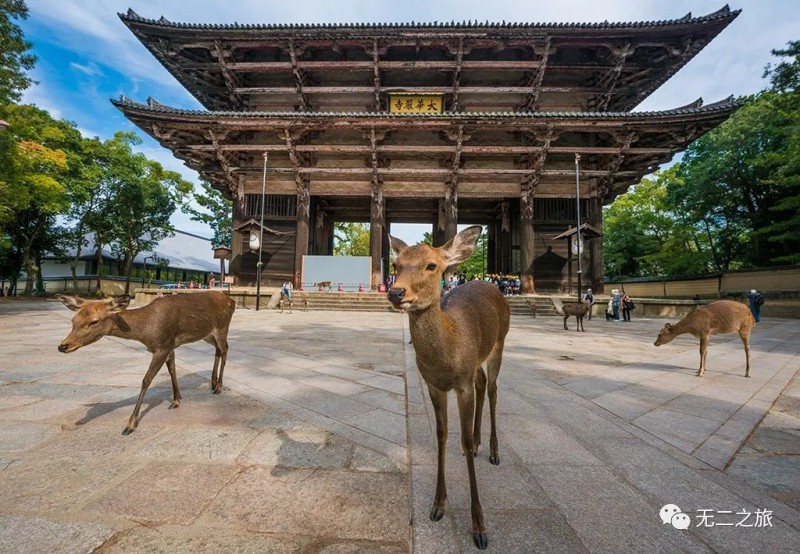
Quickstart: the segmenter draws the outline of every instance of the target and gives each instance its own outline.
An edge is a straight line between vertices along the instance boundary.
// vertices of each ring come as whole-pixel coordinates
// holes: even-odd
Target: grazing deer
[[[746,368],[745,377],[750,377],[750,356],[749,337],[752,329],[755,325],[755,321],[749,309],[746,305],[731,300],[722,300],[698,308],[673,325],[667,322],[660,332],[654,344],[658,346],[671,342],[674,338],[682,334],[689,333],[700,340],[700,367],[696,376],[702,376],[706,368],[706,359],[709,340],[710,335],[723,334],[737,332],[743,343],[746,356]]]
[[[214,394],[220,394],[222,387],[222,380],[228,349],[227,336],[229,327],[236,303],[228,296],[220,292],[211,291],[157,298],[140,309],[126,310],[131,299],[127,294],[106,300],[92,301],[66,295],[56,295],[69,310],[77,312],[72,321],[73,329],[57,348],[60,352],[69,353],[94,342],[107,335],[139,341],[153,354],[149,367],[142,382],[142,388],[132,415],[122,434],[127,435],[136,430],[141,403],[151,382],[165,362],[171,378],[173,390],[173,398],[169,409],[179,408],[181,397],[177,383],[174,349],[183,344],[203,340],[216,347],[215,360],[211,378],[211,387]]]
[[[562,305],[562,310],[564,314],[564,330],[568,330],[567,323],[568,318],[572,316],[576,316],[576,331],[586,331],[583,327],[583,319],[588,314],[591,309],[591,304],[588,302],[582,302],[580,303],[570,303]]]
[[[500,463],[496,430],[497,378],[501,364],[504,341],[509,328],[510,310],[507,302],[496,286],[484,281],[472,281],[451,291],[441,300],[440,282],[443,273],[448,267],[466,260],[474,250],[481,231],[481,226],[472,226],[463,231],[441,247],[435,248],[422,244],[410,247],[397,238],[389,237],[396,256],[395,264],[396,278],[387,295],[394,307],[408,311],[411,337],[416,354],[417,366],[428,387],[436,418],[438,451],[437,485],[430,519],[438,522],[443,516],[446,497],[445,476],[445,458],[447,435],[447,392],[455,389],[460,415],[462,446],[466,458],[470,485],[473,540],[478,548],[485,549],[488,544],[482,510],[479,500],[474,465],[474,460],[480,441],[481,418],[487,384],[491,418],[490,463],[496,465]],[[481,365],[487,361],[488,378]]]

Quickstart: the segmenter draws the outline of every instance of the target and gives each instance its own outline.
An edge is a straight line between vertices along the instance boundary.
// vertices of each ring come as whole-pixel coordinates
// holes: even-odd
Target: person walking
[[[595,298],[592,289],[588,288],[586,293],[583,298],[584,302],[588,303],[589,305],[588,319],[590,320],[592,319],[593,307],[595,303]]]
[[[285,297],[287,301],[291,302],[292,300],[292,290],[293,286],[291,282],[287,280],[287,281],[283,283],[281,290],[281,292]]]
[[[621,303],[623,318],[624,321],[631,322],[631,312],[635,306],[630,296],[626,292],[621,299]]]
[[[756,291],[756,289],[751,289],[749,294],[747,296],[748,301],[750,310],[756,322],[760,322],[760,313],[761,307],[764,303],[764,299],[762,294]]]

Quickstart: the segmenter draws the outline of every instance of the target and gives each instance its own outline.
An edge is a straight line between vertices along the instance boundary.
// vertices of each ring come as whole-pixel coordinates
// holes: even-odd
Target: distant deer
[[[215,360],[211,378],[211,387],[214,394],[220,394],[222,387],[222,380],[228,349],[227,334],[235,306],[234,300],[221,292],[210,291],[198,293],[169,296],[154,299],[151,303],[138,309],[126,310],[131,299],[127,294],[106,300],[92,301],[66,295],[57,295],[60,301],[71,310],[77,312],[72,321],[73,329],[57,348],[60,352],[69,353],[94,342],[107,335],[139,341],[153,354],[149,367],[142,382],[142,388],[132,415],[122,434],[127,435],[136,430],[141,403],[151,382],[165,362],[171,377],[173,393],[170,409],[179,408],[181,397],[177,382],[174,351],[178,346],[200,340],[204,340],[215,347]]]
[[[448,267],[466,260],[474,250],[481,231],[481,226],[471,226],[437,249],[423,244],[410,247],[397,238],[389,237],[396,256],[395,264],[396,278],[387,295],[394,307],[408,311],[412,342],[415,349],[417,366],[428,387],[436,418],[438,451],[437,485],[430,520],[437,521],[443,517],[446,497],[445,474],[445,458],[447,435],[447,392],[455,389],[460,415],[462,447],[466,457],[470,486],[473,540],[478,548],[485,549],[488,544],[482,510],[479,500],[474,465],[474,459],[481,441],[480,427],[487,384],[491,419],[490,464],[500,464],[496,428],[497,378],[501,364],[504,342],[510,324],[510,307],[496,286],[484,281],[472,281],[451,291],[441,300],[440,282],[443,273]],[[481,367],[485,360],[489,377]]]
[[[568,330],[567,323],[568,318],[572,316],[576,317],[576,331],[586,331],[583,327],[583,319],[588,314],[591,309],[591,304],[588,302],[582,302],[580,303],[570,303],[562,305],[562,310],[564,314],[564,330]]]
[[[689,333],[700,340],[700,367],[696,376],[701,376],[705,373],[707,351],[710,335],[723,334],[737,332],[743,343],[746,356],[746,368],[745,377],[750,377],[750,354],[749,337],[752,329],[755,325],[755,321],[749,309],[746,305],[731,300],[722,300],[698,308],[673,325],[667,322],[660,332],[654,344],[658,346],[671,342],[674,338],[682,334]]]

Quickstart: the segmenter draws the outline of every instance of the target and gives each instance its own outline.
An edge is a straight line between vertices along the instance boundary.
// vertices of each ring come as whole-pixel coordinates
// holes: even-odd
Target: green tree
[[[475,249],[469,258],[457,266],[454,272],[457,274],[465,274],[468,280],[475,275],[481,275],[485,273],[486,269],[486,258],[488,235],[485,228],[479,238]]]
[[[32,69],[37,58],[29,51],[33,45],[25,40],[22,31],[15,21],[27,19],[28,15],[28,10],[24,0],[0,0],[0,105],[20,101],[21,93],[33,82],[25,71]]]
[[[224,197],[222,193],[212,187],[209,183],[204,181],[201,185],[203,192],[194,195],[195,202],[204,210],[200,210],[189,204],[184,205],[183,211],[189,215],[192,220],[208,224],[213,231],[212,244],[216,246],[222,246],[231,247],[232,235],[232,201]]]
[[[47,235],[59,232],[54,225],[55,216],[65,213],[69,205],[68,190],[68,174],[81,138],[73,124],[62,120],[57,122],[46,112],[34,106],[8,104],[0,111],[0,115],[12,125],[0,135],[0,225],[8,238],[6,242],[13,252],[4,256],[12,265],[3,269],[14,282],[21,269],[28,275],[24,294],[32,294],[39,267],[36,261],[36,253],[42,253],[44,245],[55,242]]]
[[[334,225],[334,255],[341,256],[370,256],[370,238],[369,225],[361,223],[352,223],[336,222]]]
[[[193,189],[192,184],[182,179],[178,173],[166,170],[158,163],[148,159],[142,154],[133,152],[131,147],[141,142],[137,137],[128,134],[116,144],[111,156],[108,171],[112,202],[108,208],[112,225],[110,233],[112,251],[121,259],[122,274],[126,276],[126,293],[129,293],[131,272],[134,259],[142,250],[152,250],[159,241],[173,234],[173,228],[169,220],[179,205]]]
[[[710,248],[693,223],[685,220],[683,216],[669,201],[668,188],[684,186],[679,164],[644,179],[627,193],[621,196],[604,211],[604,246],[607,275],[611,277],[632,277],[666,275],[681,275],[705,273],[710,269]]]

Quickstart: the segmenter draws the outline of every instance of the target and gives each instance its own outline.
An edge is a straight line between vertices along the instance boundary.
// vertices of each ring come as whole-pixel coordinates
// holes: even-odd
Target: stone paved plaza
[[[466,465],[461,454],[455,398],[451,395],[447,474],[448,504],[444,520],[434,523],[427,518],[434,492],[436,450],[432,409],[415,364],[405,316],[391,313],[237,311],[233,318],[224,393],[212,396],[209,385],[214,349],[202,342],[177,349],[178,378],[184,400],[178,410],[167,410],[172,392],[166,368],[158,375],[144,402],[139,428],[129,437],[120,434],[133,408],[150,355],[139,344],[109,337],[67,356],[55,349],[69,330],[72,313],[56,302],[0,302],[0,471],[0,552],[327,552],[472,552]],[[685,336],[657,349],[652,343],[664,320],[644,319],[628,323],[586,322],[586,334],[563,330],[561,318],[513,317],[499,380],[498,420],[501,466],[488,463],[488,413],[476,469],[492,552],[785,552],[800,548],[800,350],[800,321],[768,320],[757,326],[752,338],[752,378],[744,379],[744,350],[735,334],[712,338],[705,378],[694,376],[699,363],[697,340]],[[661,523],[659,509],[674,503],[693,519],[686,531]],[[727,526],[757,512],[771,511],[770,526]],[[712,510],[716,525],[699,526],[701,510]]]

